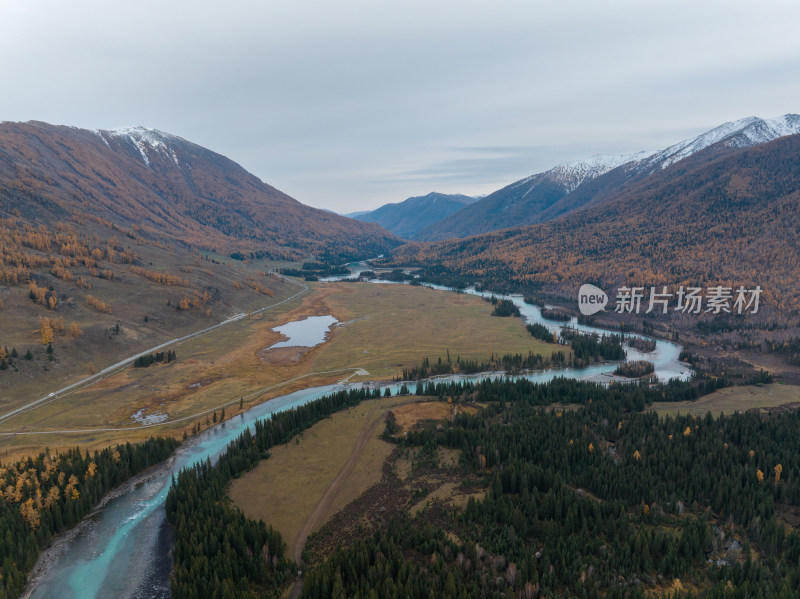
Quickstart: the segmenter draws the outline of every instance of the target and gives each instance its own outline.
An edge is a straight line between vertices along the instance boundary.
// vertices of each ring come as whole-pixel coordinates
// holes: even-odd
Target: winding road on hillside
[[[88,387],[103,379],[115,374],[133,363],[136,359],[181,343],[190,339],[207,334],[220,328],[247,318],[248,314],[244,313],[239,313],[217,324],[181,337],[173,339],[134,355],[105,368],[99,372],[15,409],[0,415],[0,425],[19,414],[29,411],[58,400],[72,392]],[[250,314],[257,314],[288,302],[308,292],[310,288],[303,283],[278,275],[283,280],[302,287],[300,291],[278,302],[251,312]]]

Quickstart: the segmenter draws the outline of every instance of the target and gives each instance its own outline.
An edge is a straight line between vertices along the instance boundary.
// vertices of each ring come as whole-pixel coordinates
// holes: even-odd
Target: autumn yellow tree
[[[53,329],[50,323],[50,319],[46,317],[40,317],[40,332],[41,344],[46,345],[52,343],[54,338],[54,334]]]
[[[781,464],[778,464],[778,465],[774,467],[775,479],[775,483],[779,483],[781,475],[783,469]]]
[[[78,481],[77,477],[73,474],[69,476],[69,480],[64,492],[66,497],[73,500],[77,500],[80,496],[79,490],[77,489]]]
[[[50,324],[53,329],[54,333],[63,333],[64,330],[63,317],[60,317],[56,319],[50,319]]]
[[[39,513],[35,507],[33,498],[30,498],[20,505],[20,511],[23,519],[31,529],[36,530],[40,523],[40,517]]]
[[[105,312],[111,315],[111,306],[91,295],[87,295],[86,298],[87,304],[96,310],[101,312]]]
[[[77,323],[73,322],[70,327],[71,334],[74,338],[78,338],[83,334],[83,330],[81,329]]]
[[[44,501],[44,507],[48,508],[55,504],[59,501],[61,492],[58,486],[54,485],[50,487],[50,488],[47,496]]]

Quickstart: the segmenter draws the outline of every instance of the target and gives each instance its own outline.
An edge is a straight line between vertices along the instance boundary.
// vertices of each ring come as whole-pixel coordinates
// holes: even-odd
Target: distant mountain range
[[[476,201],[476,198],[458,194],[446,194],[433,192],[423,196],[412,197],[400,203],[386,204],[373,211],[353,213],[347,216],[363,222],[376,223],[397,236],[408,239],[415,239],[420,231],[430,225],[447,217],[453,213]]]
[[[244,251],[289,258],[325,257],[339,261],[373,256],[399,244],[399,240],[376,225],[360,222],[304,205],[258,179],[230,159],[174,135],[142,127],[93,131],[38,122],[16,123],[0,122],[0,216],[15,216],[47,226],[86,217],[100,218],[119,226],[170,239],[175,243],[222,252]]]
[[[783,118],[786,128],[774,128],[775,122],[751,119],[724,126],[688,143],[684,142],[659,153],[627,163],[577,188],[593,185],[604,201],[591,205],[591,195],[582,196],[584,208],[543,223],[432,243],[410,243],[393,251],[392,265],[441,265],[498,289],[511,287],[533,289],[542,286],[571,298],[581,283],[590,282],[613,289],[619,285],[660,286],[697,285],[762,286],[767,309],[761,315],[773,314],[779,321],[796,327],[800,304],[800,209],[800,135],[788,135],[753,146],[755,142],[796,128],[797,116]],[[613,186],[599,185],[601,178],[612,176]]]
[[[618,196],[635,183],[706,148],[714,147],[717,153],[729,148],[744,148],[767,142],[783,136],[800,133],[800,115],[788,114],[774,119],[751,117],[724,124],[694,138],[680,142],[660,151],[616,156],[594,156],[589,159],[560,165],[543,173],[536,174],[511,184],[422,229],[412,238],[420,240],[440,240],[473,235],[516,226],[545,222],[584,207],[596,205]]]

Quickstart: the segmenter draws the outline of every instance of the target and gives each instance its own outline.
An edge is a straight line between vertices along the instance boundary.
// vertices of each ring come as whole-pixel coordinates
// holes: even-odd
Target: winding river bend
[[[214,462],[230,442],[256,421],[281,411],[305,404],[349,385],[328,385],[303,390],[272,399],[186,441],[169,461],[130,485],[126,486],[100,510],[80,524],[78,530],[67,534],[55,548],[45,553],[34,571],[35,586],[24,595],[36,599],[60,598],[67,599],[122,598],[169,598],[169,562],[167,555],[171,541],[163,507],[173,473],[207,458]],[[690,377],[691,372],[678,358],[681,347],[658,339],[655,351],[645,355],[626,347],[629,359],[646,358],[654,363],[656,375],[662,380]],[[532,381],[545,382],[559,376],[606,381],[615,368],[615,364],[598,364],[583,369],[567,368],[520,375]],[[563,325],[543,318],[539,308],[524,303],[521,296],[496,296],[510,299],[518,306],[526,322],[539,322],[557,333]],[[487,376],[483,375],[438,377],[438,380],[476,381]],[[606,331],[572,322],[572,326],[587,332],[606,333]],[[400,384],[383,385],[391,388],[393,394],[400,390]],[[492,294],[467,289],[467,293],[485,296]],[[430,285],[436,289],[448,289]]]

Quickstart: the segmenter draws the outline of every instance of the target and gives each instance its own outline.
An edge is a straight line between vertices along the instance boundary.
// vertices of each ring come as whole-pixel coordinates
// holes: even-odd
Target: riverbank
[[[28,576],[28,581],[24,590],[18,599],[29,599],[39,583],[47,576],[58,559],[67,551],[69,543],[73,542],[77,536],[83,533],[90,524],[93,518],[102,513],[109,503],[126,494],[133,488],[162,473],[171,470],[175,460],[175,451],[169,458],[132,477],[105,495],[94,509],[72,528],[59,534],[52,539],[50,544],[40,552],[38,559]]]
[[[158,548],[160,525],[165,516],[163,506],[170,483],[170,473],[207,459],[214,461],[227,448],[228,444],[256,421],[283,410],[302,405],[338,389],[380,384],[365,381],[343,385],[332,384],[298,390],[267,400],[192,437],[176,451],[169,465],[149,471],[150,476],[130,481],[106,498],[87,520],[54,543],[36,565],[26,589],[26,599],[52,597],[55,589],[62,598],[124,596],[139,588],[165,557]],[[370,378],[386,380],[396,373],[397,364],[427,356],[445,355],[449,348],[454,358],[462,348],[472,348],[477,357],[489,355],[494,349],[505,351],[504,338],[514,342],[527,351],[536,342],[519,319],[491,317],[485,302],[459,293],[444,294],[425,288],[406,286],[357,286],[342,284],[307,298],[296,312],[328,312],[349,325],[334,328],[328,342],[309,351],[303,359],[312,373],[328,361],[345,361],[350,371],[369,365]],[[586,379],[614,371],[614,363],[581,368],[555,369],[526,374],[524,379],[544,383],[558,376]],[[674,366],[680,348],[665,343],[655,355],[656,364],[668,370]],[[230,373],[240,373],[247,365],[243,363],[234,364],[218,354],[214,358],[215,366],[232,368]],[[436,380],[481,380],[486,374],[454,377],[441,377]],[[263,349],[266,340],[250,339],[248,347]],[[487,326],[481,338],[470,330],[470,326]],[[395,382],[387,385],[395,396],[403,383]],[[88,523],[95,523],[90,540],[83,533]],[[388,325],[401,332],[399,339],[387,334]],[[442,327],[439,315],[447,315],[448,326]],[[536,314],[530,310],[526,316],[527,321],[536,320]],[[420,348],[419,339],[429,339],[431,344]],[[198,388],[209,393],[213,390],[210,385]],[[453,332],[461,342],[454,346]],[[440,322],[439,330],[428,325]],[[304,381],[314,385],[314,376]],[[476,348],[476,340],[481,340],[482,347]],[[217,390],[225,382],[219,378]],[[170,574],[165,571],[163,585]],[[564,347],[541,343],[549,347]]]

